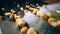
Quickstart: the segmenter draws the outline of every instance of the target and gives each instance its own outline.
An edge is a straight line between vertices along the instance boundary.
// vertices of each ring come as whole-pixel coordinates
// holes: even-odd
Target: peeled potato
[[[40,13],[40,16],[43,20],[47,20],[49,17],[44,13]]]
[[[10,13],[5,13],[5,16],[10,16],[12,14]]]
[[[52,16],[54,15],[50,12],[49,11],[46,15],[50,18],[54,17]]]
[[[55,22],[51,24],[53,27],[59,27],[59,24],[56,22]]]
[[[23,27],[21,30],[21,34],[27,34],[28,27],[27,29],[27,27]]]
[[[37,34],[37,31],[33,28],[29,28],[27,32],[27,34]]]
[[[57,21],[55,18],[49,18],[48,21],[49,23],[53,23]]]
[[[24,27],[26,24],[26,23],[23,18],[18,18],[20,19],[16,19],[16,25],[20,27]]]

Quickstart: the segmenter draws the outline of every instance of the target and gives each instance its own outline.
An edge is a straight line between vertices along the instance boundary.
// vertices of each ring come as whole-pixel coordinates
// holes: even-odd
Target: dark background
[[[16,7],[17,4],[21,4],[19,5],[24,7],[25,3],[25,2],[29,2],[30,4],[34,4],[32,3],[36,4],[37,3],[41,6],[44,4],[48,4],[46,3],[45,3],[40,0],[0,0],[0,15],[2,15],[3,16],[5,12],[10,11],[11,8],[13,8],[17,11],[19,11]],[[1,8],[5,8],[5,10],[1,10]],[[13,4],[13,2],[16,2],[16,4]]]

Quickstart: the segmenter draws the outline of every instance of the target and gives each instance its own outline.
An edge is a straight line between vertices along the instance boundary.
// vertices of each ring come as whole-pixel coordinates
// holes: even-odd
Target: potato
[[[22,17],[15,14],[14,15],[15,20],[16,19],[20,18]]]
[[[44,13],[40,13],[40,16],[43,20],[47,20],[49,17]]]
[[[28,28],[26,27],[24,27],[22,28],[20,33],[23,34],[27,34],[27,32]]]
[[[37,31],[33,28],[29,28],[27,32],[27,34],[37,34]]]
[[[50,12],[49,11],[46,15],[50,18],[54,17],[52,16],[54,15]]]
[[[12,19],[13,19],[14,14],[11,14],[9,18]]]
[[[60,21],[57,21],[57,22],[59,25],[60,27]]]
[[[33,12],[31,13],[36,14],[37,14],[38,9],[34,8]]]
[[[26,24],[26,23],[23,18],[18,18],[20,19],[16,19],[16,25],[20,27],[24,27]]]
[[[23,7],[21,7],[20,10],[23,11],[24,11]]]
[[[40,9],[40,6],[37,6],[38,9]]]
[[[33,10],[35,9],[31,7],[28,9]]]
[[[11,9],[11,13],[13,14],[16,13],[15,10]]]
[[[40,17],[40,14],[37,10],[37,16]]]
[[[24,10],[24,13],[28,12],[26,11],[28,10]]]
[[[12,14],[10,13],[5,13],[5,16],[10,16]]]
[[[60,14],[60,10],[56,10],[56,12]]]
[[[26,8],[30,8],[30,6],[26,5]]]
[[[48,21],[50,24],[55,22],[58,21],[54,18],[49,18]]]
[[[50,24],[54,27],[59,27],[59,24],[56,22]]]

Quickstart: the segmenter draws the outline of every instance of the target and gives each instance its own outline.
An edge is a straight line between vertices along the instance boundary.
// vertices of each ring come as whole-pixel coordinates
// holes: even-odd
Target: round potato
[[[18,18],[20,19],[16,19],[16,25],[20,27],[24,27],[26,24],[26,23],[23,18]]]
[[[56,22],[55,22],[51,24],[53,27],[59,27],[59,24]]]
[[[20,33],[23,34],[27,34],[27,32],[28,28],[26,27],[24,27],[22,28]]]
[[[29,28],[27,32],[27,34],[37,34],[37,31],[33,28]]]
[[[49,17],[44,13],[40,13],[40,16],[43,20],[47,20]]]
[[[5,16],[10,16],[12,14],[10,13],[5,13]]]
[[[50,12],[49,11],[46,15],[50,18],[54,17],[52,16],[54,15]]]
[[[55,22],[58,21],[54,18],[49,18],[48,21],[50,24]]]

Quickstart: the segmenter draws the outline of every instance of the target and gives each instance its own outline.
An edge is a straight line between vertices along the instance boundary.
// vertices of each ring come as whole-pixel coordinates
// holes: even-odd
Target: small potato
[[[40,6],[37,6],[38,9],[40,9]]]
[[[20,27],[24,27],[26,24],[26,23],[23,18],[18,18],[20,19],[16,19],[16,25]]]
[[[37,16],[40,17],[40,14],[37,10]]]
[[[26,11],[28,10],[24,10],[24,13],[28,12]]]
[[[43,20],[47,20],[49,17],[44,13],[40,13],[40,16]]]
[[[23,7],[21,7],[20,10],[23,11],[24,11]]]
[[[11,9],[11,13],[14,13],[12,14],[16,13],[15,10]]]
[[[48,6],[49,5],[45,5],[45,4],[41,7],[47,8]]]
[[[11,14],[9,18],[12,19],[13,19],[14,14]]]
[[[14,18],[17,19],[21,17],[22,16],[19,16],[15,14],[14,13]]]
[[[52,16],[54,15],[50,12],[49,11],[46,15],[50,18],[54,17]]]
[[[26,8],[30,8],[30,6],[26,5]]]
[[[12,14],[10,13],[5,13],[5,16],[10,16]]]
[[[57,21],[57,22],[59,25],[60,27],[60,21]]]
[[[22,28],[20,33],[23,34],[27,34],[27,32],[28,28],[26,27],[24,27]]]
[[[58,21],[54,18],[49,18],[48,21],[50,24],[55,22]]]
[[[28,9],[33,10],[35,9],[31,7]]]
[[[59,27],[59,24],[56,22],[50,24],[54,27]]]
[[[56,12],[60,14],[60,10],[56,10]]]
[[[33,28],[29,28],[27,32],[27,34],[37,34],[37,31]]]
[[[37,14],[38,9],[35,9],[35,7],[32,13],[34,14]]]

